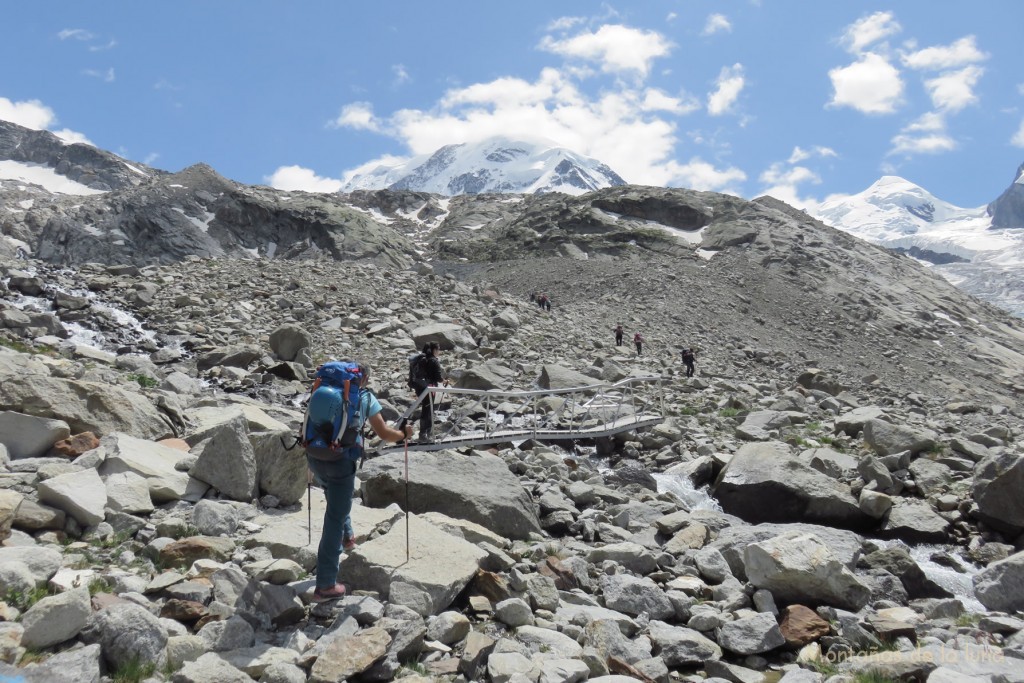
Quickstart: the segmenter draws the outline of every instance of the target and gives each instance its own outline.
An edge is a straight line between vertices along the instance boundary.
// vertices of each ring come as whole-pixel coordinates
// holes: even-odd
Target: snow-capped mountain
[[[962,208],[941,200],[917,185],[897,176],[884,176],[862,193],[826,200],[812,212],[820,220],[868,241],[903,252],[931,264],[948,279],[975,296],[1024,316],[1024,279],[1020,274],[1024,259],[1024,225],[1013,227],[994,227],[988,207]]]
[[[624,185],[625,181],[605,164],[545,141],[527,141],[494,136],[481,142],[446,145],[432,154],[420,156],[396,166],[381,166],[367,173],[355,176],[343,187],[342,191],[387,189],[420,191],[448,195],[490,193],[535,193],[558,192],[575,195],[606,187]]]

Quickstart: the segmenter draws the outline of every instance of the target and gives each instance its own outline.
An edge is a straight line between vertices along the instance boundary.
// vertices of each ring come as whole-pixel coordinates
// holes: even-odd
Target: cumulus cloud
[[[1024,148],[1024,119],[1022,119],[1020,126],[1015,134],[1011,140],[1011,144],[1017,147]]]
[[[342,185],[341,181],[336,179],[320,177],[312,170],[296,165],[279,167],[273,174],[264,178],[265,182],[272,187],[282,190],[289,191],[299,190],[313,192],[322,192],[326,193],[339,191]]]
[[[833,148],[822,146],[813,146],[806,148],[796,146],[787,160],[783,162],[775,162],[759,175],[759,180],[763,185],[762,194],[771,196],[797,208],[812,211],[817,207],[819,201],[810,196],[802,196],[801,186],[807,184],[817,185],[821,183],[821,177],[817,172],[801,163],[812,160],[839,157]]]
[[[673,180],[665,185],[683,187],[705,191],[717,191],[737,195],[741,194],[735,188],[735,184],[743,182],[747,178],[746,173],[737,168],[718,169],[714,165],[699,158],[695,157],[685,164],[672,163]]]
[[[989,56],[977,48],[975,36],[969,35],[945,46],[933,46],[905,54],[901,56],[902,63],[907,67],[919,70],[933,70],[952,69],[986,60]]]
[[[708,16],[703,29],[701,35],[706,36],[710,36],[720,32],[731,32],[733,26],[725,15],[715,13]]]
[[[925,87],[935,107],[941,110],[953,112],[959,111],[969,105],[977,103],[978,99],[974,92],[974,88],[984,71],[981,67],[972,65],[956,71],[946,72],[935,78],[925,81]]]
[[[853,54],[862,54],[866,48],[900,32],[902,28],[895,18],[892,12],[880,11],[860,19],[847,27],[839,41],[845,49]]]
[[[649,72],[652,61],[669,53],[673,45],[658,32],[632,28],[625,25],[605,24],[596,31],[585,31],[572,37],[561,39],[546,36],[541,40],[539,48],[558,55],[599,63],[602,71],[609,73],[634,73],[645,78]]]
[[[836,107],[849,107],[868,114],[885,114],[894,112],[901,102],[904,90],[904,84],[898,70],[884,56],[874,53],[865,53],[857,62],[845,67],[838,67],[829,71],[834,93],[829,105]]]
[[[372,104],[367,102],[355,102],[342,107],[339,116],[330,123],[330,127],[345,128],[350,128],[358,130],[367,130],[375,132],[380,131],[380,123],[374,114]]]
[[[53,110],[38,100],[31,100],[16,102],[0,96],[0,120],[6,120],[29,129],[40,130],[49,130],[67,143],[81,143],[94,145],[84,134],[66,128],[58,130],[50,130],[57,122],[57,118]]]
[[[942,114],[935,112],[929,112],[905,127],[891,140],[892,146],[888,155],[899,155],[936,154],[951,151],[957,148],[957,143],[947,132],[945,119]]]
[[[38,130],[45,130],[56,121],[56,117],[52,109],[38,100],[15,102],[0,96],[0,119],[9,121],[23,127]]]
[[[815,146],[806,150],[799,146],[795,146],[791,155],[787,161],[788,164],[796,164],[814,157],[837,157],[838,155],[834,150],[828,147],[820,146]]]
[[[716,90],[709,94],[707,107],[709,115],[718,116],[730,112],[745,85],[744,71],[742,64],[736,64],[730,67],[723,67],[716,82]]]

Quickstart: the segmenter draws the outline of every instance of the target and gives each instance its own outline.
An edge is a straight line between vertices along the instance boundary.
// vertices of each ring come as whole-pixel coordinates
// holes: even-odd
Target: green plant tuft
[[[112,679],[114,683],[137,683],[153,675],[156,671],[156,665],[151,662],[142,662],[137,658],[133,658],[120,666],[113,674]]]
[[[127,377],[132,380],[136,381],[142,388],[153,388],[159,385],[158,380],[143,374],[132,374]]]

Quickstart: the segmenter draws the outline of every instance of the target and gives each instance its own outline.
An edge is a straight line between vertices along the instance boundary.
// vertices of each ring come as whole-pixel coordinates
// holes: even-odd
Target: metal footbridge
[[[427,443],[410,441],[409,450],[434,451],[452,448],[531,440],[544,441],[584,440],[610,436],[659,424],[664,418],[664,376],[629,377],[613,384],[604,383],[570,388],[522,391],[466,389],[447,387],[427,387],[399,419],[412,421],[418,411],[428,404],[434,411],[433,441]],[[388,444],[376,450],[382,454],[402,450],[405,446]]]

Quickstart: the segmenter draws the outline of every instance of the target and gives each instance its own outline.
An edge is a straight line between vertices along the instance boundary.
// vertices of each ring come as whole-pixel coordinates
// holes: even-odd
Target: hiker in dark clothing
[[[442,383],[447,384],[438,357],[440,353],[440,346],[438,342],[428,342],[423,345],[421,356],[417,361],[416,376],[412,386],[418,397],[427,387],[436,386]],[[421,406],[419,437],[419,442],[430,442],[433,423],[433,405],[437,395],[432,394],[425,398]]]
[[[620,324],[614,328],[615,341],[617,346],[621,347],[623,344],[623,339],[624,333],[623,326]]]
[[[543,305],[546,311],[550,313],[551,307],[551,302],[549,297],[545,294],[543,298]]]
[[[694,373],[695,355],[693,348],[686,348],[682,350],[682,360],[686,367],[686,377],[692,377]]]
[[[637,355],[642,355],[642,347],[644,339],[640,333],[636,332],[634,336],[634,342],[636,349]]]

